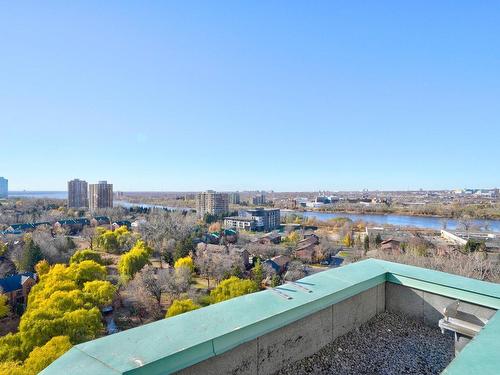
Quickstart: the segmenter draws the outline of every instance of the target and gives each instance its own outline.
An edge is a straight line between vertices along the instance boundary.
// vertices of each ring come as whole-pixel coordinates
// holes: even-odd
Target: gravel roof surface
[[[338,375],[361,374],[379,375],[400,374],[440,374],[454,357],[454,341],[452,335],[443,335],[439,329],[426,326],[422,323],[404,316],[391,313],[384,312],[360,327],[338,338],[332,343],[328,345],[312,356],[293,363],[281,369],[276,375],[295,374],[334,374]]]

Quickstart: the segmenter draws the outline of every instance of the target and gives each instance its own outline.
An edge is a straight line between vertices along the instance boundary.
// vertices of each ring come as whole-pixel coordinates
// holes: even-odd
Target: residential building
[[[18,274],[4,278],[0,279],[0,294],[6,295],[11,306],[14,306],[18,304],[24,305],[27,303],[28,295],[31,289],[37,282],[37,277],[36,273],[27,272]]]
[[[401,242],[392,238],[385,240],[381,243],[380,248],[382,251],[393,255],[400,254],[403,252],[401,248]]]
[[[69,219],[64,219],[56,221],[53,225],[53,228],[56,230],[63,228],[69,231],[69,233],[74,234],[75,234],[79,232],[86,226],[87,226],[91,225],[91,221],[87,218],[77,218],[75,219],[71,218]]]
[[[256,208],[252,209],[240,210],[238,213],[238,217],[243,218],[252,218],[255,222],[255,230],[268,232],[280,228],[280,209],[274,209]]]
[[[256,230],[256,220],[251,217],[247,217],[234,216],[230,217],[225,217],[224,220],[224,227],[227,228],[233,228],[239,230],[253,231]]]
[[[6,178],[2,177],[0,177],[0,198],[7,198],[8,196],[8,181]]]
[[[9,231],[22,231],[20,232],[32,231],[36,229],[37,227],[42,226],[46,226],[50,227],[52,223],[48,222],[36,222],[34,223],[24,223],[12,224],[6,229]]]
[[[75,179],[68,182],[68,208],[87,208],[89,204],[88,199],[88,183],[83,180]]]
[[[264,194],[260,194],[253,197],[252,198],[252,204],[255,205],[265,205],[266,203],[266,198]]]
[[[279,255],[267,260],[266,260],[262,263],[269,266],[278,274],[281,274],[285,272],[289,263],[291,260],[291,258],[285,255]]]
[[[198,217],[202,217],[206,214],[215,215],[222,215],[229,212],[229,198],[227,193],[222,193],[209,190],[209,191],[198,193],[196,196],[196,209]]]
[[[240,196],[239,192],[232,192],[228,194],[229,199],[229,203],[235,205],[239,205],[241,202]]]
[[[113,185],[106,182],[108,181],[99,181],[99,184],[89,184],[89,207],[91,211],[94,211],[101,208],[113,208]]]

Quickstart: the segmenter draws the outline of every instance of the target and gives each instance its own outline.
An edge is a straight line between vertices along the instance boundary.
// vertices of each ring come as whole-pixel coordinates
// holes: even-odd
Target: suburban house
[[[258,243],[263,244],[269,245],[272,244],[279,244],[281,241],[281,234],[280,234],[277,232],[271,232],[261,237],[257,240]]]
[[[90,224],[90,220],[86,218],[77,218],[75,219],[64,219],[56,221],[53,225],[53,229],[55,230],[63,228],[64,229],[68,229],[70,232],[75,233],[80,232],[85,226],[89,226]]]
[[[90,220],[90,224],[93,226],[97,226],[110,225],[110,221],[109,217],[105,216],[96,216]]]
[[[25,305],[27,302],[28,295],[31,289],[37,282],[37,277],[36,273],[26,272],[24,273],[18,274],[0,279],[0,293],[7,296],[9,301],[10,305],[15,306],[16,304],[20,304]]]
[[[303,261],[311,263],[318,260],[321,254],[318,246],[319,238],[315,235],[311,235],[302,240],[298,242],[298,243],[294,251],[294,256],[299,259]]]
[[[384,252],[394,254],[398,254],[402,253],[401,242],[392,238],[385,240],[381,243],[380,249]]]
[[[281,274],[286,271],[288,264],[291,260],[291,258],[287,256],[283,255],[280,255],[264,261],[263,264],[267,264],[275,270],[277,274]]]

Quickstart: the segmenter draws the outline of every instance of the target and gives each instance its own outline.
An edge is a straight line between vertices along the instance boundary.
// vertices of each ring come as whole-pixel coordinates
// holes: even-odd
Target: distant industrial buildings
[[[75,179],[68,182],[68,208],[86,208],[89,206],[88,197],[88,183],[83,180]]]
[[[259,231],[263,231],[268,232],[279,228],[280,224],[280,210],[277,209],[254,208],[256,209],[251,209],[241,210],[238,212],[238,216],[232,216],[224,218],[224,226],[227,228],[233,228],[242,230]]]
[[[2,177],[0,177],[0,198],[6,198],[8,195],[8,181],[6,178]]]
[[[89,209],[92,211],[103,208],[113,208],[113,185],[106,182],[108,181],[99,181],[99,184],[90,184],[88,189],[89,193]]]
[[[216,215],[221,215],[229,213],[229,197],[227,193],[222,193],[209,190],[208,191],[199,193],[196,196],[196,211],[198,216],[202,218],[205,214]]]

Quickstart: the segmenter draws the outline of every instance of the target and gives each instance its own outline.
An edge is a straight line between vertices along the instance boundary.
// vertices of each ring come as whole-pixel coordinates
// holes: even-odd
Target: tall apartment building
[[[88,183],[83,180],[75,179],[68,182],[68,207],[73,208],[86,208],[89,206],[88,195]]]
[[[196,209],[198,217],[203,217],[207,213],[213,215],[221,215],[229,212],[229,198],[227,193],[220,193],[213,191],[209,190],[209,191],[198,193],[196,196]]]
[[[8,195],[8,181],[6,178],[2,177],[0,177],[0,198],[6,198]]]
[[[251,201],[253,205],[262,205],[266,204],[266,197],[264,194],[260,194],[253,197],[252,196],[252,201]]]
[[[241,200],[240,201],[240,196],[239,192],[232,192],[228,194],[229,196],[229,203],[235,205],[236,205],[240,204]]]
[[[113,208],[113,185],[106,182],[108,181],[99,181],[99,184],[89,184],[89,207],[91,211],[102,208]]]

